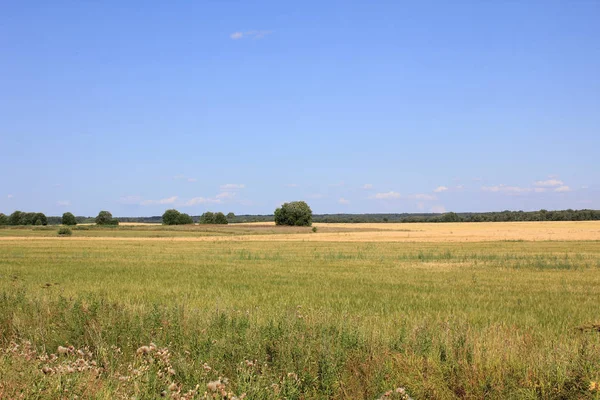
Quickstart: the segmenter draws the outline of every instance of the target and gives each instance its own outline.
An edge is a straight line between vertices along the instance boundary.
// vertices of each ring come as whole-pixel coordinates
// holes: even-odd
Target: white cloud
[[[554,189],[555,192],[567,192],[571,191],[570,187],[565,185],[561,186],[560,186]]]
[[[299,186],[298,184],[294,183],[288,183],[290,184],[286,184],[285,186],[290,188],[294,188]]]
[[[534,187],[534,192],[538,193],[542,193],[547,191],[547,189],[542,187],[536,187],[535,189]]]
[[[57,201],[57,206],[66,207],[71,205],[71,202],[68,200]]]
[[[350,202],[350,201],[344,198],[340,198],[338,201],[339,204],[349,204]]]
[[[187,201],[182,205],[187,206],[192,206],[200,204],[208,204],[221,203],[221,199],[214,198],[216,199],[210,198],[196,197]]]
[[[316,199],[320,199],[325,197],[324,195],[319,193],[314,193],[316,194],[311,194],[306,196],[307,198]]]
[[[221,190],[227,191],[228,190],[234,190],[246,188],[244,184],[236,184],[228,183],[230,184],[225,184],[220,186]]]
[[[421,211],[425,209],[425,204],[422,202],[418,202],[416,206],[417,206],[417,209]]]
[[[534,186],[543,187],[554,187],[563,185],[563,181],[556,179],[547,179],[549,180],[541,181],[536,181],[534,184]]]
[[[178,196],[173,196],[168,198],[157,200],[145,200],[140,203],[140,204],[144,206],[153,205],[160,205],[171,204],[175,203],[178,198]]]
[[[442,205],[435,205],[437,206],[433,206],[430,211],[433,213],[446,213],[446,210],[444,206]]]
[[[438,193],[443,192],[448,190],[448,187],[444,186],[438,186],[435,190],[434,188],[434,192]]]
[[[588,187],[590,186],[585,185],[581,186],[581,189],[585,189],[583,190],[590,188]]]
[[[232,40],[238,40],[247,37],[254,39],[261,39],[268,35],[272,34],[274,32],[270,30],[251,30],[249,31],[244,32],[238,31],[234,32],[229,35]]]
[[[187,181],[190,182],[197,182],[197,179],[195,178],[188,178]]]
[[[455,187],[457,190],[461,190],[464,189],[464,185],[460,184],[462,185],[458,185]]]
[[[401,194],[393,191],[388,191],[390,192],[381,193],[377,193],[373,196],[372,197],[376,199],[396,199],[401,198]]]
[[[236,196],[236,193],[232,192],[221,192],[214,197],[217,199],[230,199]]]
[[[179,174],[172,177],[174,178],[172,179],[176,180],[180,180],[185,179],[185,175]]]
[[[369,190],[373,188],[373,185],[371,184],[364,184],[362,187],[362,189],[367,190]]]
[[[511,194],[516,194],[528,192],[531,192],[532,188],[525,188],[514,186],[509,186],[502,184],[494,186],[482,186],[481,189],[482,191],[495,192]]]
[[[14,198],[14,195],[10,194],[9,195],[8,193],[7,198],[10,199]]]

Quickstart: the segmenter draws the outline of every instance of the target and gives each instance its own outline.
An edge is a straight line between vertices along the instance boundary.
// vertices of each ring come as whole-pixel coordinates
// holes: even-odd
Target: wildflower
[[[53,369],[47,366],[45,366],[42,368],[42,372],[45,374],[49,374],[53,372],[54,372]]]
[[[168,389],[173,392],[177,390],[177,384],[173,382],[169,385]]]
[[[58,354],[66,354],[70,351],[69,350],[67,347],[60,346],[59,345],[57,350]]]
[[[175,375],[175,370],[172,368],[168,368],[168,374],[173,375]]]
[[[151,347],[147,346],[141,346],[141,347],[137,349],[136,353],[139,355],[146,355],[151,352]]]
[[[600,383],[598,382],[592,381],[590,382],[589,391],[600,391]]]
[[[211,391],[216,392],[219,387],[220,383],[221,383],[220,380],[215,380],[217,381],[211,381],[207,384],[207,388]]]

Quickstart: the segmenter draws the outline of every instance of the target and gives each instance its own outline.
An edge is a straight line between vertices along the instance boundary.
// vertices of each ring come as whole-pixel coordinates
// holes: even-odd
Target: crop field
[[[266,224],[170,227],[129,225],[115,228],[77,227],[71,237],[57,237],[55,228],[0,228],[0,399],[153,399],[157,398],[338,399],[600,399],[600,222],[524,222],[520,223],[403,224],[315,224],[317,233],[308,228],[281,228]]]

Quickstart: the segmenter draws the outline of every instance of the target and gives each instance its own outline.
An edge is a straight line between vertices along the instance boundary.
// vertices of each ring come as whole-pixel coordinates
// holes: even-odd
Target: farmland
[[[316,234],[309,228],[283,228],[265,224],[234,224],[222,227],[131,225],[114,228],[78,227],[69,238],[57,237],[55,228],[0,228],[0,398],[204,398],[241,397],[254,398],[378,398],[390,391],[388,398],[508,398],[600,398],[594,385],[600,378],[600,222],[573,222],[467,223],[455,224],[316,224]]]

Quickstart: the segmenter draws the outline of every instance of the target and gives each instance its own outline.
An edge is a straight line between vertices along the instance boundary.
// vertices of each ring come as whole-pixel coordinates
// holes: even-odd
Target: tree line
[[[474,213],[467,212],[463,213],[448,212],[443,214],[425,213],[388,213],[366,214],[315,214],[311,216],[311,222],[347,223],[406,223],[429,222],[433,223],[454,222],[499,222],[522,221],[571,221],[600,220],[600,210],[583,209],[579,210],[542,210],[536,211],[510,211]],[[121,217],[115,218],[107,211],[103,211],[96,217],[75,216],[71,213],[66,213],[61,216],[51,216],[47,217],[42,213],[16,211],[9,215],[0,213],[0,225],[55,225],[59,224],[72,225],[79,223],[99,223],[99,225],[115,225],[121,222],[136,222],[173,224],[164,222],[164,216],[142,217]],[[179,222],[192,223],[231,223],[254,222],[273,222],[276,214],[266,215],[241,215],[207,212],[201,215],[193,216],[182,213]],[[286,214],[281,212],[280,217],[285,219]],[[69,222],[65,223],[65,216]]]

